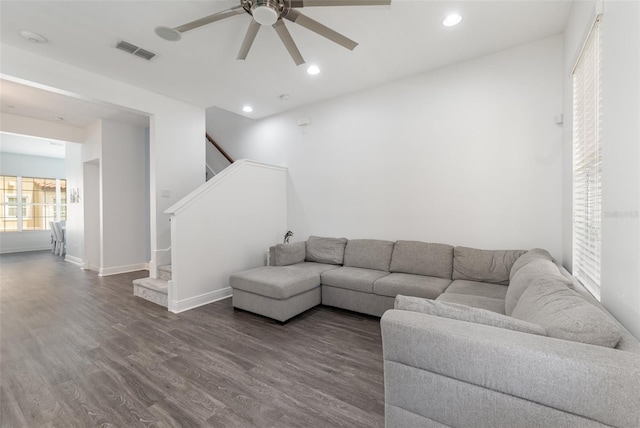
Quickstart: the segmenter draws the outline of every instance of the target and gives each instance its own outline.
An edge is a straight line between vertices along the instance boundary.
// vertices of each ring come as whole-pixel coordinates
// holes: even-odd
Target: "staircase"
[[[158,266],[158,272],[159,278],[144,278],[133,280],[133,286],[134,296],[140,297],[164,307],[168,307],[168,283],[171,279],[171,265]]]

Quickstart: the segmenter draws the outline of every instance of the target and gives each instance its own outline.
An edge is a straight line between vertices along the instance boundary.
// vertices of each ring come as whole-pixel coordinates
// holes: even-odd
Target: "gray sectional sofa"
[[[386,426],[396,428],[451,427],[640,427],[640,343],[543,249],[494,251],[412,241],[353,240],[311,237],[306,243],[280,244],[270,249],[270,265],[232,275],[230,279],[235,307],[284,321],[320,303],[382,317],[381,322],[384,355]]]
[[[391,241],[364,239],[326,238],[311,236],[307,241],[293,244],[280,244],[270,248],[270,265],[231,275],[230,284],[233,290],[233,307],[264,315],[282,322],[320,303],[380,317],[385,311],[394,307],[395,297],[399,294],[466,304],[504,313],[503,302],[509,280],[509,266],[526,251],[491,251],[414,241]]]

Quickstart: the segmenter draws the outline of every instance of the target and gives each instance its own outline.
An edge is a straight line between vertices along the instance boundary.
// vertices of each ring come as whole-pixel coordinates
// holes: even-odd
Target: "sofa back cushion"
[[[355,240],[349,240],[346,245],[344,255],[344,266],[372,269],[379,270],[388,272],[391,261],[391,258],[395,242],[382,240],[364,239],[357,239]]]
[[[554,277],[565,284],[566,287],[571,288],[572,284],[569,280],[562,275],[554,262],[541,258],[531,258],[528,263],[519,269],[512,278],[507,290],[505,298],[505,314],[511,315],[520,298],[524,292],[535,279],[543,277]]]
[[[468,322],[493,326],[531,334],[546,335],[545,329],[539,325],[524,321],[486,310],[453,303],[448,303],[415,297],[397,295],[395,302],[395,309],[411,311]]]
[[[523,293],[512,313],[512,317],[518,319],[541,325],[546,331],[548,336],[567,340],[614,348],[618,343],[621,337],[621,332],[615,321],[601,309],[590,303],[573,290],[567,287],[565,282],[556,277],[545,276],[535,279]]]
[[[285,266],[304,262],[306,255],[306,242],[297,242],[299,243],[287,244],[278,244],[270,248],[270,266]]]
[[[344,254],[345,246],[347,242],[347,238],[331,238],[310,236],[306,243],[306,261],[329,264],[342,264],[344,259]]]
[[[510,272],[516,260],[527,252],[520,250],[486,250],[463,247],[457,247],[454,249],[453,270],[452,279],[458,279],[499,284],[505,285],[509,284],[509,278]]]
[[[391,272],[405,273],[451,279],[453,263],[453,251],[454,247],[446,244],[430,243],[415,241],[397,241],[394,247],[390,267]]]
[[[518,258],[514,263],[511,269],[510,274],[510,280],[512,280],[514,275],[523,267],[532,261],[537,260],[544,260],[548,261],[553,262],[553,259],[549,252],[543,249],[536,248],[527,252]]]

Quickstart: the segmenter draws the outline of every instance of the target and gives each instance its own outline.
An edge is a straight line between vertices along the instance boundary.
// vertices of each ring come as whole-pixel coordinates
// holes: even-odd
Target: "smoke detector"
[[[26,30],[21,30],[20,33],[22,37],[30,42],[38,44],[41,43],[47,43],[47,39],[43,36]]]

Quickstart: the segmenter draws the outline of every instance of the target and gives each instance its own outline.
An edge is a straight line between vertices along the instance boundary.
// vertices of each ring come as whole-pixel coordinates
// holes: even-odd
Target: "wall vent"
[[[116,48],[128,53],[144,59],[148,61],[155,57],[156,54],[133,44],[125,41],[120,41],[116,44]]]

